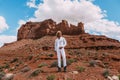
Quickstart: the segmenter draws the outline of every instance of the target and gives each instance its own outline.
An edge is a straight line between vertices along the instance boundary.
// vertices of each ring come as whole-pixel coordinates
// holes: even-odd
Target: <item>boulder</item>
[[[5,75],[3,79],[4,80],[13,80],[14,76],[14,74],[12,73],[9,73],[5,74]]]
[[[21,72],[25,72],[23,73],[30,71],[32,69],[29,67],[23,67],[25,68],[21,69]]]

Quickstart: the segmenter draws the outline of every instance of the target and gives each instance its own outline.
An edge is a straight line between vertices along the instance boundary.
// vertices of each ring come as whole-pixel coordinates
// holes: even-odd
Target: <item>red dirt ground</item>
[[[2,70],[6,73],[15,73],[14,80],[47,80],[46,78],[50,75],[55,75],[55,80],[108,80],[102,74],[105,69],[108,69],[110,73],[109,75],[111,76],[114,75],[119,75],[120,73],[120,49],[116,48],[110,49],[112,48],[105,48],[104,50],[104,47],[99,49],[91,48],[91,47],[95,46],[97,47],[102,45],[103,46],[115,45],[119,48],[120,44],[119,42],[113,42],[105,40],[101,41],[95,41],[97,42],[91,41],[85,42],[79,38],[81,35],[78,36],[65,36],[67,35],[63,36],[67,39],[68,46],[67,44],[66,48],[65,48],[68,61],[70,59],[77,60],[72,63],[73,64],[68,65],[67,70],[67,72],[57,72],[57,67],[50,67],[54,61],[57,61],[56,53],[54,51],[54,41],[56,37],[54,36],[46,36],[42,38],[35,40],[29,39],[17,41],[6,45],[0,48],[0,66],[5,66],[5,64],[7,64],[11,67],[4,69],[6,68],[2,68]],[[42,63],[46,63],[47,65],[40,68],[39,69],[43,70],[37,76],[33,77],[29,77],[32,71],[33,71],[36,69],[38,69],[38,65]],[[22,69],[26,66],[32,68],[27,72],[21,72],[21,68]],[[79,71],[77,68],[78,66],[84,68],[85,68],[85,70],[81,72],[79,72],[75,74],[74,71]],[[96,65],[93,67],[90,66],[90,61],[91,61],[94,60]],[[14,59],[16,59],[17,57],[17,60],[13,62],[10,62]],[[87,35],[87,34],[83,35],[81,36],[84,36],[86,39],[85,35]],[[12,70],[10,69],[14,67],[16,67]],[[52,57],[48,56],[52,54]]]

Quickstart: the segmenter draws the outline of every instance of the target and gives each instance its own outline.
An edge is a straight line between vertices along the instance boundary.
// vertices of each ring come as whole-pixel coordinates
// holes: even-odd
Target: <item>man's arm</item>
[[[57,51],[57,41],[55,39],[54,50]]]
[[[63,38],[63,44],[64,42],[63,46],[64,48],[67,44],[67,42],[65,38]]]

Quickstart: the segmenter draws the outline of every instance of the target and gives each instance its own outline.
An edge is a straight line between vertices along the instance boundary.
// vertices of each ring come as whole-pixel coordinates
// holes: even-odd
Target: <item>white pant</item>
[[[61,67],[61,56],[62,54],[63,64],[64,68],[67,64],[66,63],[66,55],[63,47],[62,49],[58,49],[57,52],[58,63],[58,67]]]

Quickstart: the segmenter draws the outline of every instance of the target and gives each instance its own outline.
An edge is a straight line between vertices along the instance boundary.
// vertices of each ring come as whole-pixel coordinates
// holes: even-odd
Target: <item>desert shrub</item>
[[[34,77],[39,75],[39,73],[44,72],[40,69],[37,69],[35,70],[31,73],[29,77]]]
[[[68,59],[67,61],[67,65],[71,65],[72,63],[78,61],[75,59]],[[58,62],[56,61],[54,61],[51,65],[50,67],[57,67],[58,66]],[[63,60],[61,63],[63,67]]]
[[[3,68],[7,69],[11,67],[10,66],[7,62],[3,67]]]
[[[77,61],[76,59],[68,59],[67,61],[67,65],[71,65],[73,63]]]
[[[75,54],[73,50],[69,50],[68,53],[70,55],[74,55]]]
[[[55,55],[51,53],[52,54],[47,54],[48,57],[53,57]]]
[[[6,72],[0,72],[0,80],[2,80],[3,76],[4,78],[5,73]]]
[[[9,71],[14,71],[14,69],[10,68]]]
[[[71,78],[67,78],[67,80],[74,80]]]
[[[119,80],[120,80],[120,73],[118,76]]]
[[[14,59],[9,62],[12,63],[19,61],[18,60],[18,58],[14,58]]]
[[[103,62],[103,63],[105,67],[105,68],[109,68],[109,63],[107,62]]]
[[[13,67],[8,70],[10,71],[14,71],[15,69],[15,67]]]
[[[40,59],[39,55],[38,57],[35,58],[35,61],[41,60]]]
[[[49,77],[48,75],[46,79],[49,80],[55,80],[55,75],[49,75]]]
[[[33,56],[34,55],[29,55],[28,58],[28,60],[32,60]]]
[[[23,61],[19,60],[18,62],[19,64],[23,64]]]
[[[70,55],[78,55],[76,56],[81,55],[81,53],[79,49],[75,49],[73,50],[69,50],[68,53]]]
[[[95,67],[96,63],[96,61],[95,60],[91,60],[89,63],[90,68],[91,67]]]
[[[70,52],[67,54],[72,55],[73,55],[73,52]]]
[[[38,65],[38,68],[40,68],[48,65],[46,63],[42,63]]]
[[[1,69],[4,67],[0,66],[0,70]]]
[[[18,63],[14,66],[18,67],[20,64],[21,63]]]
[[[90,52],[86,51],[85,54],[86,56],[90,56]]]
[[[58,63],[57,61],[54,61],[51,65],[50,67],[57,67]]]
[[[81,66],[78,66],[76,67],[77,71],[82,72],[86,71],[85,70],[85,68]]]
[[[0,69],[0,72],[4,71],[2,70],[4,69]]]
[[[108,69],[105,69],[102,74],[104,77],[110,76],[108,75],[110,74]]]
[[[0,72],[4,71],[3,70],[3,66],[0,66]]]

